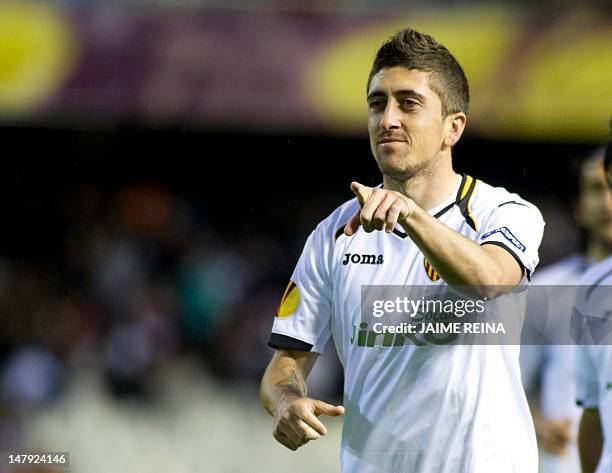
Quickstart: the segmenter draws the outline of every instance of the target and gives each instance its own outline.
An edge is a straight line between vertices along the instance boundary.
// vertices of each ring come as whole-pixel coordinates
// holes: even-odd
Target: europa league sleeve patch
[[[293,314],[298,307],[300,302],[300,292],[298,286],[292,281],[290,281],[284,293],[278,308],[277,313],[277,317],[282,318],[288,317]]]

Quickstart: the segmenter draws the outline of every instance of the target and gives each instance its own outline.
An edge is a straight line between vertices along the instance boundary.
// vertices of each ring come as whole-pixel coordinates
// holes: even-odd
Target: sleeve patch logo
[[[514,236],[514,234],[505,226],[488,232],[481,237],[482,241],[483,240],[497,233],[501,233],[504,237],[507,240],[514,246],[520,250],[520,251],[525,252],[526,248],[524,244]]]
[[[278,308],[277,313],[277,318],[283,318],[288,317],[293,314],[299,305],[300,299],[300,292],[298,286],[292,281],[290,281],[284,293]]]

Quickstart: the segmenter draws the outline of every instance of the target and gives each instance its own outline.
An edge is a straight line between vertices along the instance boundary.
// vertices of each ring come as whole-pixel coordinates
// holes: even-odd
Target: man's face
[[[581,172],[580,192],[579,199],[579,215],[580,223],[591,236],[600,240],[612,246],[612,195],[607,183],[606,176],[601,159],[587,161],[582,167]]]
[[[429,86],[430,73],[398,66],[390,68],[383,68],[372,78],[368,92],[368,125],[371,148],[380,170],[383,174],[396,179],[403,180],[416,174],[432,165],[442,148],[445,129],[445,121],[442,117],[442,107],[440,98]]]

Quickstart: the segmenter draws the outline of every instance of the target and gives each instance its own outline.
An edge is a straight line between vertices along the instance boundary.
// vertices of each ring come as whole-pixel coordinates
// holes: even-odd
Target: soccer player
[[[520,359],[524,386],[527,393],[532,393],[531,406],[536,432],[542,451],[540,458],[540,473],[576,473],[579,469],[579,463],[576,439],[581,411],[575,404],[576,393],[575,380],[575,345],[526,345],[521,348]],[[605,149],[601,148],[583,162],[579,171],[579,193],[577,202],[578,220],[587,237],[584,254],[574,254],[546,268],[539,270],[532,280],[532,285],[551,286],[545,332],[550,333],[557,331],[569,332],[569,320],[576,296],[575,290],[580,278],[589,266],[612,254],[612,202],[609,198],[603,163]],[[569,286],[561,292],[556,286]],[[535,385],[539,385],[539,391],[535,397]]]
[[[577,311],[590,323],[583,324],[584,345],[579,346],[577,361],[577,403],[584,408],[579,430],[579,451],[583,473],[606,473],[612,471],[612,348],[609,335],[612,328],[609,321],[612,305],[612,255],[589,269],[582,278],[580,292],[576,303]],[[608,186],[612,188],[612,140],[606,147],[605,167]],[[612,199],[612,194],[608,194],[607,199]]]
[[[405,338],[399,346],[389,346],[360,319],[361,285],[427,285],[442,292],[465,286],[471,287],[477,297],[495,297],[527,281],[538,263],[538,250],[545,223],[536,207],[506,190],[454,172],[451,151],[465,129],[469,98],[468,84],[462,68],[446,48],[430,36],[405,28],[383,44],[377,52],[367,83],[368,125],[371,149],[383,178],[383,185],[374,189],[353,181],[351,185],[355,198],[343,204],[317,226],[309,237],[279,306],[269,343],[276,350],[262,379],[260,395],[263,406],[274,418],[273,437],[292,451],[327,433],[318,415],[345,415],[340,460],[343,473],[450,473],[509,472],[536,473],[537,451],[534,428],[520,378],[518,345],[439,345],[426,338]],[[344,369],[344,406],[334,406],[307,396],[306,377],[331,334]]]

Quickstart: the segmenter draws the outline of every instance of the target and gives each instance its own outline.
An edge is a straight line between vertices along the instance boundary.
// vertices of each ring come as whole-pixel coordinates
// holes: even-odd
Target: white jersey
[[[341,449],[341,464],[343,473],[511,473],[535,473],[537,469],[537,450],[533,425],[520,379],[519,347],[515,345],[437,345],[412,338],[402,346],[389,346],[382,337],[371,337],[370,328],[360,326],[361,285],[435,285],[441,288],[448,287],[420,250],[398,225],[392,234],[379,231],[367,233],[361,228],[349,238],[342,230],[360,206],[355,198],[342,205],[320,224],[309,237],[280,305],[269,343],[272,347],[322,352],[331,333],[344,371],[344,405],[346,410]],[[478,243],[499,245],[511,253],[529,276],[538,263],[538,248],[542,237],[544,222],[537,208],[506,190],[463,176],[456,189],[445,201],[428,212],[449,227]]]
[[[575,371],[576,345],[539,344],[522,346],[520,356],[520,361],[524,387],[527,393],[534,391],[539,384],[539,409],[546,418],[558,420],[570,419],[572,426],[572,439],[568,448],[564,455],[557,455],[543,451],[541,455],[540,473],[554,473],[577,472],[580,468],[576,442],[581,411],[575,404],[576,394]],[[587,260],[581,255],[573,255],[536,272],[531,285],[550,286],[569,286],[565,292],[553,288],[547,301],[547,316],[545,320],[545,333],[562,332],[569,335],[572,309],[575,303],[576,293],[575,289],[588,266]]]
[[[596,473],[607,473],[612,471],[612,345],[579,345],[577,360],[577,403],[584,408],[598,408],[600,416],[604,440],[604,444]],[[592,342],[598,340],[588,339],[597,336],[602,329],[610,330],[609,323],[601,325],[594,325],[597,320],[608,319],[612,313],[612,270],[612,257],[608,257],[588,270],[583,277],[576,307],[579,313],[585,317],[591,317],[593,330],[589,330],[585,322],[583,329],[586,340]]]

